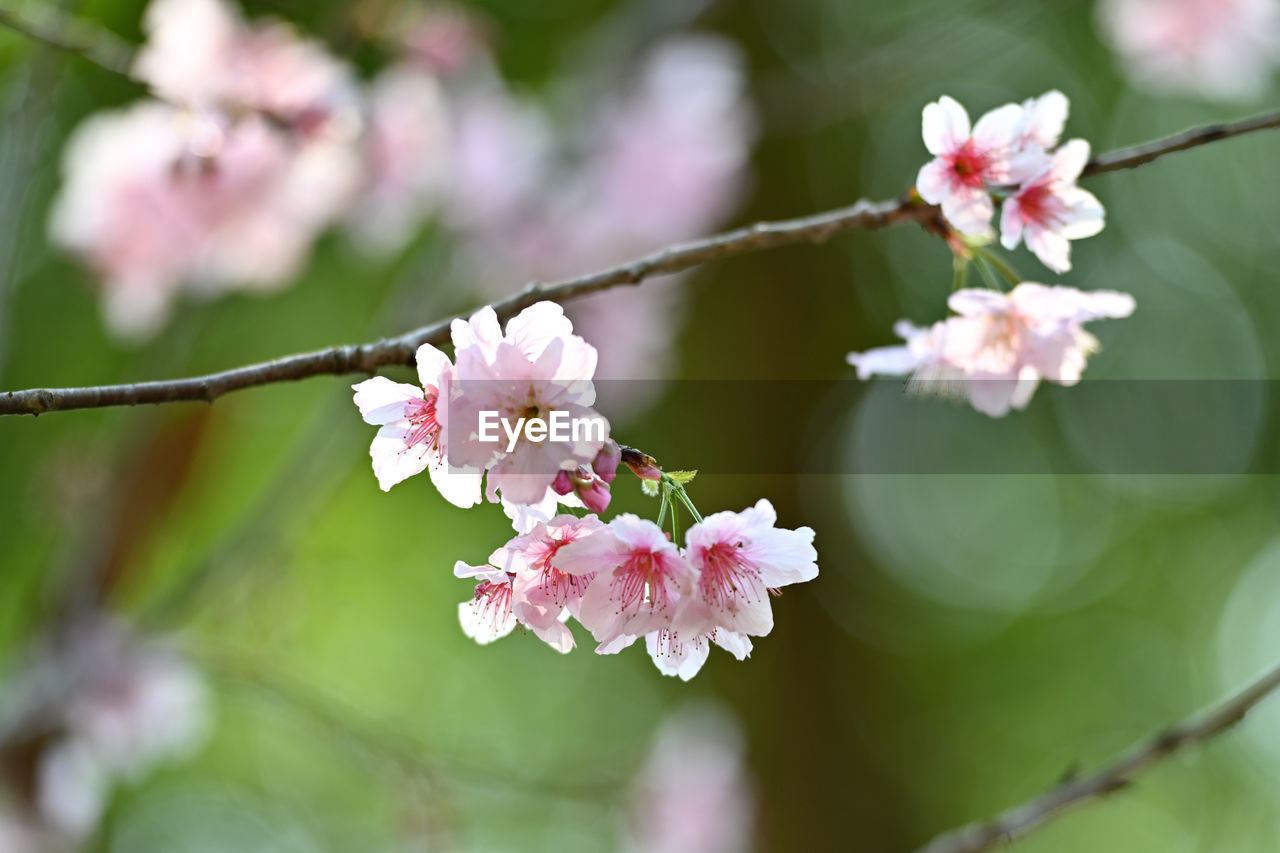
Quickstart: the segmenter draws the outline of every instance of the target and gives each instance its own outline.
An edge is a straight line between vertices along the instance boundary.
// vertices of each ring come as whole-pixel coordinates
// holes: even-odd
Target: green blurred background
[[[56,610],[69,578],[107,577],[111,606],[148,631],[176,632],[215,690],[215,732],[201,753],[118,790],[96,848],[113,851],[610,850],[618,843],[628,786],[664,716],[694,700],[716,701],[741,721],[755,794],[758,850],[908,850],[940,831],[1024,800],[1077,767],[1089,767],[1242,683],[1280,654],[1280,489],[1274,477],[1273,405],[1260,384],[1252,423],[1234,423],[1233,460],[1220,477],[1089,476],[1089,423],[1071,419],[1066,394],[1040,394],[1028,411],[998,423],[941,401],[912,401],[917,417],[942,419],[957,436],[997,429],[1034,470],[1072,474],[857,476],[865,429],[901,401],[896,388],[871,386],[852,409],[816,397],[780,412],[763,398],[734,419],[682,397],[616,426],[615,435],[677,468],[697,468],[699,444],[833,474],[700,477],[690,490],[702,510],[739,509],[768,496],[785,525],[814,527],[822,575],[775,601],[776,627],[744,664],[718,652],[691,684],[663,678],[637,648],[616,657],[557,655],[528,635],[480,648],[460,633],[455,610],[470,588],[450,574],[455,559],[477,562],[510,533],[498,508],[453,509],[419,476],[384,495],[368,469],[369,428],[356,416],[345,379],[319,378],[236,393],[215,403],[0,419],[0,654],[11,662]],[[1129,88],[1096,30],[1092,2],[747,0],[708,4],[688,26],[730,37],[744,49],[761,126],[749,196],[733,221],[792,216],[904,191],[927,156],[919,140],[920,108],[945,92],[979,112],[1058,87],[1072,99],[1067,136],[1084,136],[1100,151],[1265,108],[1151,96]],[[142,347],[120,347],[103,332],[89,275],[44,240],[62,142],[85,114],[138,97],[142,89],[86,63],[0,30],[0,388],[81,385],[185,375],[402,330],[482,303],[495,288],[448,278],[448,241],[428,231],[397,258],[372,263],[337,236],[322,241],[305,276],[282,294],[184,304],[163,334]],[[1276,372],[1280,198],[1271,185],[1280,138],[1264,134],[1188,152],[1146,168],[1089,181],[1110,215],[1104,234],[1076,245],[1069,284],[1135,293],[1138,314],[1106,326],[1089,378],[1262,379]],[[889,343],[894,319],[938,320],[951,279],[948,248],[914,227],[712,263],[691,275],[672,379],[850,379],[844,353]],[[1280,705],[1206,748],[1166,763],[1135,787],[1017,842],[1018,851],[1270,851],[1280,848]],[[599,27],[671,20],[673,4],[592,0],[491,0],[474,5],[494,26],[503,74],[533,92],[575,61]],[[247,12],[283,15],[366,66],[379,57],[351,41],[349,3],[247,3]],[[87,0],[74,13],[139,42],[141,0]],[[615,509],[653,510],[625,472],[615,486]]]

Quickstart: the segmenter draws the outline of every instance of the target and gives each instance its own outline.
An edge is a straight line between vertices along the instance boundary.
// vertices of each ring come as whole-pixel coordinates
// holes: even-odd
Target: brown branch
[[[51,4],[39,10],[38,16],[25,17],[10,9],[0,9],[0,25],[47,46],[79,56],[108,71],[132,78],[131,67],[134,50],[128,43],[106,30],[97,28],[88,23],[68,16]]]
[[[423,343],[444,344],[448,339],[451,317],[397,337],[363,344],[332,347],[196,377],[106,386],[0,392],[0,415],[43,413],[68,410],[185,401],[211,401],[227,393],[245,388],[321,375],[368,374],[391,364],[410,365],[417,347]],[[493,306],[503,319],[542,299],[562,301],[622,285],[634,285],[655,276],[682,271],[709,261],[787,245],[821,243],[834,235],[855,230],[874,230],[905,222],[918,222],[934,228],[940,223],[938,208],[923,203],[912,192],[899,199],[880,202],[861,200],[848,207],[794,219],[761,223],[663,249],[633,261],[591,274],[550,284],[535,283]],[[1086,167],[1085,176],[1141,166],[1167,154],[1235,136],[1280,126],[1279,112],[1240,121],[1195,129],[1161,140],[1101,155]]]
[[[992,817],[943,834],[919,849],[916,853],[980,853],[1020,838],[1071,808],[1126,788],[1132,784],[1138,775],[1175,753],[1204,742],[1229,729],[1242,720],[1256,706],[1280,687],[1280,666],[1277,666],[1234,697],[1158,734],[1145,743],[1091,775],[1076,779],[1070,778],[1032,800]]]

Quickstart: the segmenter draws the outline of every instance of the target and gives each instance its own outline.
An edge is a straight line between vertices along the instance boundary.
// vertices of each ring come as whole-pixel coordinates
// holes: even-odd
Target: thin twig
[[[395,337],[358,345],[336,346],[196,377],[106,386],[0,392],[0,415],[29,414],[92,408],[187,401],[210,402],[227,393],[246,388],[322,375],[372,374],[385,365],[412,365],[415,351],[422,343],[445,344],[453,317]],[[789,245],[823,242],[837,234],[855,230],[874,230],[906,222],[938,223],[939,211],[910,192],[897,200],[874,202],[863,199],[848,207],[794,219],[760,223],[703,239],[678,244],[603,271],[550,284],[533,283],[519,293],[493,305],[499,316],[506,319],[539,300],[563,301],[622,285],[635,285],[651,277],[682,271],[709,261]],[[1280,111],[1258,117],[1191,130],[1171,137],[1102,155],[1086,166],[1086,176],[1141,166],[1169,153],[1280,125]]]
[[[23,16],[10,9],[0,9],[0,25],[50,47],[79,56],[110,72],[130,77],[134,49],[126,42],[107,30],[94,27],[88,23],[66,15],[50,4],[40,9],[38,16]]]
[[[1234,697],[1158,734],[1095,773],[1083,778],[1067,779],[1052,789],[1029,801],[991,818],[945,833],[919,849],[916,853],[980,853],[1022,837],[1071,808],[1126,788],[1144,771],[1175,753],[1208,740],[1236,725],[1256,706],[1280,687],[1280,666],[1277,666]]]

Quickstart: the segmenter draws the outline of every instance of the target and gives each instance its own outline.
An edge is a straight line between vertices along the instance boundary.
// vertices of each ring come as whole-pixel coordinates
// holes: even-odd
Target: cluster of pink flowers
[[[557,304],[542,301],[521,312],[502,329],[491,307],[453,324],[454,361],[428,343],[417,354],[420,387],[376,377],[354,385],[354,400],[366,422],[381,427],[370,448],[374,471],[384,490],[425,469],[447,500],[464,508],[480,503],[481,493],[504,506],[517,534],[480,566],[458,561],[454,574],[478,581],[471,599],[459,608],[465,633],[486,644],[522,626],[561,652],[572,650],[575,640],[565,621],[572,616],[592,634],[600,654],[614,654],[642,637],[662,672],[690,679],[703,665],[713,643],[744,659],[752,649],[750,637],[767,635],[773,626],[769,594],[781,586],[813,579],[818,574],[812,529],[777,529],[774,508],[765,500],[739,513],[723,512],[701,519],[687,502],[697,521],[686,533],[684,549],[676,546],[658,524],[626,513],[605,524],[597,515],[606,509],[622,452],[607,434],[557,437],[525,431],[511,435],[509,444],[483,441],[485,415],[510,423],[531,415],[549,420],[559,413],[576,423],[606,421],[593,409],[596,350],[577,335]],[[671,489],[667,476],[646,461],[632,470]],[[590,510],[591,515],[557,514],[558,504]]]
[[[1049,268],[1058,274],[1070,269],[1070,241],[1094,235],[1103,229],[1105,211],[1095,196],[1075,184],[1091,155],[1088,142],[1076,138],[1056,149],[1066,121],[1069,103],[1061,92],[1052,91],[1022,104],[1008,104],[984,114],[973,127],[962,105],[946,96],[924,108],[923,139],[934,159],[920,169],[916,189],[927,202],[940,205],[948,222],[963,234],[980,237],[988,234],[998,201],[1002,203],[1000,229],[1003,246],[1013,250],[1021,241]]]
[[[923,140],[935,159],[921,168],[916,189],[927,202],[939,204],[948,223],[960,233],[948,239],[957,254],[957,268],[965,272],[972,261],[984,265],[984,271],[1001,270],[1015,286],[1007,293],[992,289],[966,288],[954,290],[947,302],[954,315],[923,329],[903,320],[894,329],[906,344],[851,353],[846,357],[860,377],[911,375],[913,391],[960,398],[993,418],[1027,406],[1041,380],[1068,386],[1077,383],[1098,342],[1083,326],[1091,320],[1128,317],[1136,306],[1130,295],[1113,291],[1084,292],[1072,287],[1019,281],[985,249],[997,202],[1001,205],[1002,245],[1013,250],[1022,239],[1044,264],[1058,273],[1069,269],[1069,240],[1095,234],[1102,228],[1104,212],[1096,197],[1074,184],[1089,159],[1089,143],[1076,139],[1057,147],[1067,116],[1068,101],[1060,92],[1052,91],[1022,104],[1008,104],[985,114],[972,129],[966,111],[948,96],[924,108]]]
[[[1103,0],[1099,6],[1099,22],[1104,35],[1118,52],[1125,69],[1137,84],[1158,91],[1185,92],[1213,99],[1242,99],[1256,97],[1265,91],[1271,74],[1280,62],[1280,3],[1275,0]]]
[[[342,225],[362,250],[379,255],[399,251],[430,220],[447,228],[470,278],[502,285],[570,274],[699,234],[725,218],[744,186],[753,127],[739,54],[728,42],[703,35],[663,38],[641,57],[638,72],[621,86],[597,93],[583,114],[552,114],[533,100],[512,92],[497,71],[478,23],[463,11],[445,6],[403,6],[380,26],[396,59],[366,83],[319,43],[274,20],[245,20],[228,0],[152,0],[144,20],[147,37],[133,70],[157,97],[88,118],[63,153],[65,178],[50,221],[53,240],[81,257],[101,279],[104,316],[111,331],[123,338],[143,338],[160,329],[182,292],[208,296],[234,289],[284,288],[302,272],[319,235]],[[671,291],[659,289],[623,294],[602,294],[573,310],[605,345],[601,360],[610,376],[633,378],[666,355],[675,304]],[[619,313],[645,321],[617,324]]]
[[[53,208],[50,228],[55,242],[79,254],[102,278],[104,315],[110,329],[124,338],[152,334],[165,321],[180,286],[204,295],[242,287],[261,289],[280,288],[299,273],[317,236],[340,216],[362,186],[362,166],[356,147],[361,125],[356,84],[347,67],[282,23],[249,25],[221,0],[154,0],[145,18],[148,41],[139,52],[133,71],[163,100],[144,100],[122,109],[94,115],[79,127],[64,152],[65,182]]]
[[[659,671],[688,680],[702,668],[714,643],[741,661],[752,651],[751,637],[766,636],[774,626],[769,595],[784,585],[812,580],[818,572],[811,528],[777,529],[774,507],[763,498],[753,508],[711,515],[688,528],[683,549],[676,546],[657,523],[622,513],[606,524],[593,514],[580,517],[564,514],[548,519],[532,518],[529,527],[491,555],[487,564],[473,566],[459,560],[454,571],[458,577],[479,579],[472,600],[460,605],[460,617],[466,633],[481,643],[492,642],[522,625],[559,652],[572,650],[575,640],[563,621],[571,616],[592,634],[598,654],[615,654],[641,638]]]

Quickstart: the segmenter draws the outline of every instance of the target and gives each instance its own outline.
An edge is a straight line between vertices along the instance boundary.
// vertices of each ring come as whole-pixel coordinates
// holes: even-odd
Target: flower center
[[[739,600],[756,601],[762,597],[762,590],[759,580],[759,570],[743,555],[743,543],[719,542],[702,552],[702,571],[699,582],[703,599],[713,606],[724,608]]]
[[[405,417],[411,425],[411,429],[405,440],[407,447],[413,447],[426,442],[429,450],[440,452],[439,440],[441,429],[437,419],[436,405],[438,398],[438,392],[430,387],[425,393],[423,400],[412,400],[406,407]]]
[[[969,139],[954,155],[952,159],[952,170],[963,185],[971,187],[982,187],[984,182],[983,176],[988,167],[988,158],[976,148],[973,142]]]
[[[671,605],[669,585],[672,579],[672,573],[666,566],[664,561],[649,551],[633,553],[617,571],[614,582],[614,589],[622,610],[632,609],[644,598],[656,610],[665,610]]]

